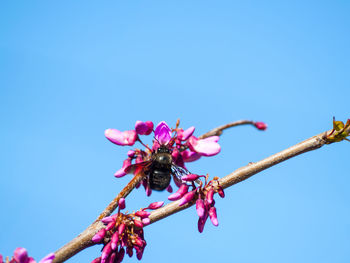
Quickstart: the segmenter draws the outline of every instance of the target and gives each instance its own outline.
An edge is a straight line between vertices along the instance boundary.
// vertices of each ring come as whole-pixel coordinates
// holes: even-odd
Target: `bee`
[[[132,165],[126,168],[125,171],[127,173],[143,174],[147,176],[149,185],[151,189],[158,191],[162,191],[168,187],[170,183],[172,177],[177,184],[183,182],[180,178],[184,175],[190,174],[190,172],[184,168],[176,165],[173,160],[172,154],[172,150],[166,145],[161,145],[157,150],[153,151],[149,160]]]

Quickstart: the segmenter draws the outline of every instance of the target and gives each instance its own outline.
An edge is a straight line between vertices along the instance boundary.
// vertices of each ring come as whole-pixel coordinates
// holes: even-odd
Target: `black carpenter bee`
[[[172,150],[165,145],[161,145],[157,150],[152,153],[150,160],[138,163],[130,166],[125,169],[125,173],[132,173],[139,174],[140,170],[141,172],[148,177],[148,181],[150,188],[154,190],[161,191],[165,189],[169,186],[172,175],[176,182],[182,183],[181,176],[191,173],[189,171],[181,167],[176,165],[173,161],[172,154],[171,155]],[[139,171],[136,170],[139,169]]]

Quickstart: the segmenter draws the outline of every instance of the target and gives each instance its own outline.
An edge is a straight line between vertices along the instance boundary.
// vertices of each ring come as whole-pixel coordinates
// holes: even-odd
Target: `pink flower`
[[[144,122],[140,121],[136,121],[135,128],[137,134],[144,135],[149,135],[153,130],[153,122],[149,121]]]
[[[178,192],[176,192],[168,197],[169,200],[174,201],[179,199],[188,192],[188,185],[184,184],[182,184],[177,191]]]
[[[124,210],[126,206],[125,205],[125,198],[121,197],[123,198],[120,198],[118,202],[118,207],[122,210],[123,208]]]
[[[107,259],[112,252],[111,243],[110,241],[109,243],[107,243],[104,247],[102,251],[101,257],[102,261],[100,262],[104,263],[102,262],[106,262]]]
[[[194,133],[195,127],[193,126],[189,128],[184,131],[183,129],[180,129],[178,132],[177,138],[182,141],[184,141],[188,140],[189,137]]]
[[[101,242],[104,237],[106,233],[106,230],[107,229],[103,228],[97,232],[92,238],[92,241],[96,243]]]
[[[134,214],[137,216],[143,218],[148,218],[150,214],[150,212],[144,211],[140,210],[142,211],[138,211]]]
[[[268,126],[267,125],[266,123],[262,122],[255,122],[254,124],[257,129],[262,130],[266,130]]]
[[[196,202],[196,207],[197,213],[200,218],[203,218],[205,214],[205,208],[204,201],[202,199],[198,198]]]
[[[145,226],[150,224],[150,219],[148,218],[143,218],[142,221],[143,225],[145,225]]]
[[[193,174],[187,174],[189,175],[185,175],[180,178],[184,181],[194,181],[198,179],[199,177],[199,175]]]
[[[209,211],[209,215],[210,219],[214,226],[218,226],[219,223],[218,222],[216,211],[216,209],[213,205],[212,207],[210,207]]]
[[[117,231],[112,235],[111,242],[111,246],[112,250],[116,250],[118,243],[117,245],[119,238],[119,232]]]
[[[197,160],[202,156],[198,153],[193,151],[186,150],[181,153],[184,163],[185,162],[192,162]]]
[[[148,209],[150,209],[154,210],[159,208],[163,206],[164,202],[165,201],[158,201],[160,202],[155,202],[151,203],[148,207]]]
[[[163,121],[162,120],[157,126],[154,133],[155,134],[155,138],[159,143],[164,145],[168,143],[171,139],[171,131],[168,125]]]
[[[134,130],[132,130],[121,132],[119,130],[115,129],[108,129],[105,131],[105,135],[107,139],[111,141],[111,142],[121,146],[127,146],[125,145],[133,146],[136,141],[138,137],[136,131]]]
[[[182,206],[188,203],[193,200],[193,199],[195,196],[196,191],[194,190],[190,192],[189,192],[183,196],[180,200],[179,206]]]
[[[213,136],[203,139],[199,139],[193,136],[191,136],[188,141],[189,148],[193,151],[194,151],[204,156],[211,156],[215,155],[219,153],[221,149],[220,145],[217,143],[218,139],[218,136]]]
[[[28,257],[27,250],[24,248],[18,247],[20,248],[16,248],[14,252],[14,258],[16,262],[17,263],[27,263],[28,259]]]
[[[50,263],[54,260],[55,256],[55,254],[53,253],[51,253],[49,254],[39,261],[39,263]]]
[[[117,171],[114,175],[114,176],[118,178],[122,177],[126,175],[125,169],[131,165],[132,159],[130,158],[128,158],[124,160],[122,168]]]

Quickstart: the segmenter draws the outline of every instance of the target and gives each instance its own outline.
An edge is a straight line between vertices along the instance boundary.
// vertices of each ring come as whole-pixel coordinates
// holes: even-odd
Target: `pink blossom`
[[[195,196],[196,191],[194,190],[192,191],[187,193],[180,199],[179,206],[182,206],[188,203],[193,200],[193,199]]]
[[[168,191],[166,192],[172,193],[173,191],[173,189],[171,185],[169,184],[166,189]]]
[[[185,194],[188,192],[188,185],[184,184],[182,184],[177,191],[178,192],[176,192],[168,197],[169,200],[174,201],[179,199]]]
[[[262,130],[266,130],[268,126],[267,125],[266,123],[262,122],[255,122],[254,124],[257,129]]]
[[[119,225],[118,228],[119,235],[120,235],[124,232],[126,225],[123,223]]]
[[[108,129],[105,131],[105,135],[107,139],[111,141],[111,142],[121,146],[127,146],[125,145],[133,146],[136,141],[138,137],[137,138],[137,134],[135,130],[132,130],[121,132],[119,130],[115,129]]]
[[[135,151],[133,150],[129,150],[127,153],[127,154],[129,158],[133,158],[135,155]]]
[[[114,263],[115,261],[116,256],[117,256],[115,252],[113,252],[109,257],[107,263]]]
[[[222,187],[219,187],[218,192],[219,196],[222,198],[226,197],[225,196],[225,195],[224,191]]]
[[[160,202],[155,202],[151,203],[148,207],[148,209],[150,209],[154,210],[159,208],[163,206],[164,202],[165,201],[158,201]]]
[[[107,224],[113,221],[114,223],[116,220],[116,218],[117,214],[110,216],[108,216],[106,217],[101,220],[103,222],[101,223]]]
[[[143,226],[142,222],[136,219],[134,221],[135,226],[139,228],[143,228]]]
[[[211,189],[207,192],[206,197],[206,199],[208,204],[212,204],[214,200],[213,198],[214,192],[214,191],[215,190]]]
[[[207,220],[208,216],[207,212],[201,219],[201,216],[198,220],[198,230],[201,234],[203,232],[205,224]]]
[[[123,259],[125,254],[125,250],[122,246],[122,249],[121,247],[117,255],[117,259],[116,263],[118,263],[122,262]]]
[[[18,247],[20,248],[16,248],[14,252],[14,258],[16,262],[17,263],[27,263],[28,259],[28,254],[26,249],[24,248]]]
[[[100,262],[104,263],[102,262],[106,262],[107,259],[111,253],[112,252],[111,243],[109,243],[111,242],[107,243],[104,247],[102,251],[101,257],[102,261]]]
[[[181,153],[184,163],[185,162],[192,162],[197,160],[202,156],[198,153],[193,151],[186,150]]]
[[[121,197],[123,198],[120,198],[118,202],[118,207],[122,210],[123,208],[124,210],[126,206],[125,205],[125,198]]]
[[[184,181],[194,181],[198,179],[199,177],[199,175],[193,174],[187,174],[189,175],[185,175],[180,178]]]
[[[188,141],[188,145],[191,150],[196,152],[204,156],[211,156],[215,155],[219,153],[221,149],[220,145],[217,142],[217,136],[207,137],[209,138],[203,139],[199,139],[193,136],[191,136]]]
[[[157,126],[154,133],[155,135],[156,140],[161,144],[165,145],[166,144],[170,141],[171,137],[171,131],[168,125],[163,121],[162,120]]]
[[[110,222],[105,228],[106,231],[109,231],[113,229],[115,225],[115,222]]]
[[[103,228],[97,232],[92,238],[92,241],[96,243],[101,242],[104,237],[106,233],[106,230],[107,229]]]
[[[49,254],[39,261],[39,263],[50,263],[54,260],[55,256],[55,254],[53,253],[51,253]]]
[[[146,218],[149,217],[150,213],[151,212],[144,211],[140,210],[142,211],[138,211],[134,214],[137,216],[142,218]]]
[[[200,218],[203,218],[205,214],[205,208],[204,201],[202,199],[198,198],[196,201],[196,209],[197,213]]]
[[[101,257],[97,257],[99,258],[95,258],[91,263],[101,263]]]
[[[144,122],[140,121],[136,121],[135,128],[137,134],[144,135],[149,135],[153,130],[153,122],[149,121]]]
[[[111,242],[111,247],[113,251],[116,250],[118,241],[119,239],[119,232],[117,231],[112,235]]]
[[[195,127],[193,126],[185,130],[181,129],[179,130],[177,134],[177,138],[182,141],[184,141],[188,140],[189,137],[194,133]]]
[[[143,225],[145,226],[150,224],[150,220],[147,216],[147,218],[143,218],[142,221]]]
[[[213,205],[211,208],[210,206],[209,212],[209,216],[211,221],[214,226],[218,226],[219,223],[218,222],[216,211],[216,209]]]
[[[131,165],[131,163],[132,159],[130,158],[128,158],[124,160],[122,168],[117,171],[114,175],[114,176],[118,178],[122,177],[126,175],[125,169]]]

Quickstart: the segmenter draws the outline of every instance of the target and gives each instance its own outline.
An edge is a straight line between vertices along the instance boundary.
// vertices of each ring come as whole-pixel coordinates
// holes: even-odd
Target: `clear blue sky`
[[[0,202],[1,216],[0,253],[10,255],[17,246],[24,246],[36,260],[60,247],[89,225],[130,178],[115,179],[112,174],[120,168],[128,148],[118,147],[106,140],[104,134],[105,128],[132,129],[136,120],[166,121],[172,126],[179,117],[184,128],[194,125],[198,135],[225,123],[240,119],[253,119],[267,122],[270,128],[264,133],[245,126],[226,131],[221,138],[222,152],[217,156],[201,160],[189,166],[192,171],[221,177],[250,162],[259,160],[330,128],[333,115],[342,121],[350,117],[350,1],[51,1],[4,1],[0,2],[0,109],[1,119],[0,142]],[[193,208],[147,227],[145,236],[148,242],[143,262],[263,262],[350,262],[350,204],[349,143],[343,142],[300,156],[263,172],[227,190],[225,200],[217,199],[219,228],[207,224],[203,234],[198,234],[196,212]],[[128,209],[137,209],[153,201],[166,200],[167,193],[158,193],[147,199],[143,191],[136,191],[127,200]],[[99,246],[87,250],[67,262],[88,262],[99,255]],[[137,261],[127,258],[125,262]]]

